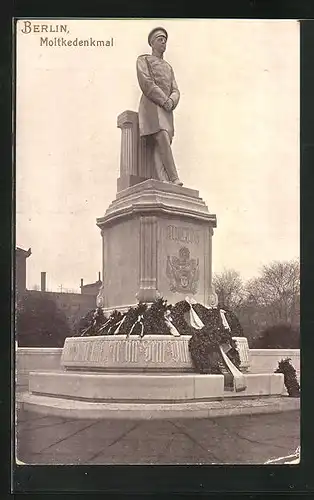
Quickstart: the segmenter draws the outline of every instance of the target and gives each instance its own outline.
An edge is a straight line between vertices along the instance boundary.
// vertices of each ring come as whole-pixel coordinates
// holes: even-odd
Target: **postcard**
[[[300,44],[299,23],[295,20],[209,19],[48,19],[17,19],[15,27],[16,246],[15,251],[16,463],[20,465],[225,465],[298,464],[300,460],[300,271],[299,258]]]

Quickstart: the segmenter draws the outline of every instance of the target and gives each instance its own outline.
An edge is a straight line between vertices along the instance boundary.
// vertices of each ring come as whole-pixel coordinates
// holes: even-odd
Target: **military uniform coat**
[[[139,128],[141,136],[150,135],[158,132],[161,130],[166,130],[172,140],[174,134],[173,115],[173,111],[167,111],[162,107],[170,97],[174,104],[174,109],[179,102],[180,94],[175,79],[172,67],[165,60],[152,55],[143,55],[138,57],[137,62],[137,76],[140,87],[143,93],[139,105]]]

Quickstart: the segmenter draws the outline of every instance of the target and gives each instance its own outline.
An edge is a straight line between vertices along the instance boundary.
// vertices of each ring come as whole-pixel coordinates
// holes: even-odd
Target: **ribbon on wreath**
[[[143,321],[143,315],[139,315],[137,319],[132,326],[127,336],[128,338],[131,335],[136,325],[139,323],[141,327],[141,331],[139,335],[142,339],[144,332],[144,325],[142,319]]]
[[[92,324],[85,328],[82,332],[80,336],[84,336],[90,331],[97,326],[97,310],[96,308],[93,314],[92,320]]]
[[[92,325],[91,325],[87,327],[82,331],[83,332],[79,335],[82,337],[85,336],[88,332],[89,331],[92,329]]]
[[[231,333],[231,329],[229,325],[225,315],[226,311],[222,309],[220,309],[220,314],[224,328],[230,331]]]
[[[229,344],[219,345],[219,349],[224,362],[227,367],[231,373],[233,377],[234,383],[234,388],[237,393],[246,389],[246,385],[244,375],[237,368],[232,362],[226,353],[231,349]],[[190,305],[189,315],[190,323],[193,328],[197,329],[201,329],[205,326],[202,321],[197,314],[193,308],[193,304],[198,303],[192,298],[186,297],[186,302]],[[229,325],[225,316],[226,311],[220,308],[220,314],[224,328],[228,329],[231,333],[231,329]]]
[[[189,321],[191,326],[196,329],[201,329],[205,326],[204,324],[197,314],[193,308],[193,304],[197,304],[197,302],[192,298],[186,297],[185,300],[189,305],[190,306],[189,313]]]
[[[246,389],[245,377],[244,376],[241,372],[232,362],[225,352],[225,346],[220,345],[219,348],[220,351],[223,359],[227,367],[230,371],[233,377],[234,383],[234,388],[236,392],[240,392]]]
[[[117,327],[114,332],[113,334],[115,335],[119,333],[120,328],[124,322],[126,318],[126,316],[124,316],[119,322],[115,324],[110,327],[108,332],[110,332],[111,328],[114,326],[116,326]]]
[[[104,329],[105,331],[106,326],[112,321],[112,317],[108,317],[110,318],[103,324],[105,325],[102,325],[98,332],[99,335]],[[108,335],[109,334],[110,330],[112,327],[113,326],[115,326],[115,324],[111,326],[108,331]]]
[[[245,377],[239,369],[235,366],[227,355],[227,353],[230,349],[230,345],[226,344],[228,345],[223,345],[219,346],[220,351],[224,361],[233,376],[234,382],[234,387],[236,392],[240,392],[246,389]],[[224,328],[231,332],[231,329],[229,325],[225,315],[226,311],[220,308],[220,314]]]
[[[166,325],[168,326],[171,335],[172,335],[176,337],[180,336],[180,334],[176,327],[173,325],[171,316],[171,312],[168,310],[167,309],[164,316]]]

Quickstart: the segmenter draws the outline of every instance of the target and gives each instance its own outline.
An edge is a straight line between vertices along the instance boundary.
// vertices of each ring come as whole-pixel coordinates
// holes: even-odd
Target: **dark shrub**
[[[289,397],[300,397],[300,387],[296,375],[296,371],[291,363],[291,358],[282,359],[278,364],[278,368],[275,371],[275,373],[283,373],[284,377],[284,383],[288,393]]]
[[[275,349],[298,349],[300,346],[300,338],[298,330],[294,329],[291,325],[287,324],[280,324],[269,327],[261,332],[260,336],[252,341],[251,348],[262,349],[268,349],[266,348]]]
[[[63,347],[65,338],[71,335],[69,326],[65,315],[63,311],[59,309],[54,301],[42,295],[34,295],[30,293],[26,293],[19,301],[17,305],[16,316],[16,338],[20,347]]]

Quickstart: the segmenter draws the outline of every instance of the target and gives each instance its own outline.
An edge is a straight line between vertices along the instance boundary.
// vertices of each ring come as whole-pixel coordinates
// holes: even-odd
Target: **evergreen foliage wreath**
[[[181,335],[190,335],[189,349],[194,370],[200,373],[221,373],[224,366],[219,346],[227,347],[228,356],[236,367],[240,367],[240,357],[235,343],[231,336],[240,336],[244,334],[238,319],[234,313],[228,309],[224,308],[225,316],[230,327],[231,331],[223,325],[221,316],[220,307],[209,309],[198,303],[193,304],[193,309],[199,317],[204,325],[201,329],[194,328],[189,321],[190,309],[190,304],[185,300],[178,302],[174,305],[167,304],[166,300],[162,298],[156,300],[149,306],[144,303],[139,303],[136,307],[132,307],[124,314],[114,310],[107,319],[99,307],[92,316],[88,312],[89,325],[80,332],[80,336],[91,335],[137,335],[141,337],[145,335],[170,335],[170,330],[165,320],[165,314]]]
[[[284,383],[288,393],[289,397],[300,397],[300,386],[297,380],[296,373],[295,369],[291,363],[291,358],[285,358],[278,363],[278,367],[275,371],[275,373],[283,373],[284,377]]]

